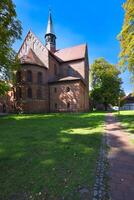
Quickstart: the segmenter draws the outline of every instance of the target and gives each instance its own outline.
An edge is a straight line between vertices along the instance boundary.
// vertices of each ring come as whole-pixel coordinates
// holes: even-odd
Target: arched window
[[[18,83],[21,82],[21,71],[17,71],[16,76],[16,80]]]
[[[70,91],[70,87],[67,87],[66,90],[66,92],[69,92]]]
[[[35,51],[36,47],[36,41],[34,41],[33,44],[33,48]]]
[[[18,97],[21,98],[22,98],[22,91],[20,87],[18,89]]]
[[[57,75],[58,75],[58,69],[56,64],[54,64],[54,74]]]
[[[55,103],[55,109],[57,109],[57,103]]]
[[[7,112],[6,111],[6,104],[4,102],[3,107],[3,113]]]
[[[67,108],[70,108],[70,103],[68,101],[67,106]]]
[[[42,84],[43,80],[42,72],[38,72],[37,79],[38,84]]]
[[[73,76],[73,69],[69,66],[67,70],[68,70],[67,73],[68,76]]]
[[[22,98],[22,91],[20,87],[17,87],[16,90],[16,97],[15,95],[16,100],[20,100],[18,99]],[[15,93],[14,92],[14,94],[15,94]]]
[[[30,88],[28,88],[27,92],[27,96],[28,98],[32,98],[32,89]]]
[[[13,95],[14,93],[14,99],[16,99],[16,92],[14,91]]]
[[[57,92],[57,88],[56,87],[54,88],[55,94]]]
[[[42,92],[40,88],[38,89],[37,90],[37,99],[42,99]]]
[[[32,82],[32,73],[29,69],[27,72],[27,80],[28,82]]]

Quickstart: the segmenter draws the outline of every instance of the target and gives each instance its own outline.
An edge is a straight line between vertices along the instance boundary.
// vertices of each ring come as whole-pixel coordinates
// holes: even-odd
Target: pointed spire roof
[[[50,9],[49,11],[48,23],[47,27],[46,36],[47,34],[51,34],[55,35],[54,28],[53,27],[53,23]]]

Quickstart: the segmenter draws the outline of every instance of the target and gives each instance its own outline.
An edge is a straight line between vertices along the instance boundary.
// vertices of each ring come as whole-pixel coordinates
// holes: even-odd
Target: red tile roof
[[[34,50],[30,49],[27,55],[24,56],[20,58],[20,60],[22,64],[26,63],[31,64],[35,64],[40,66],[44,66],[44,65],[40,59],[38,57],[33,51]]]
[[[82,44],[82,45],[72,47],[59,50],[58,50],[53,54],[61,60],[65,62],[73,60],[81,59],[85,57],[86,48],[86,44]]]
[[[68,76],[63,78],[52,80],[54,81],[49,81],[49,84],[54,84],[62,82],[67,82],[70,81],[68,82],[73,81],[81,81],[85,84],[83,80],[80,78],[78,77]]]

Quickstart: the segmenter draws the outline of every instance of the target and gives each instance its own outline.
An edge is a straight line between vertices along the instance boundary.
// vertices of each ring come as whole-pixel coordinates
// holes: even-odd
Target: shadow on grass
[[[13,115],[1,118],[0,121],[0,183],[0,199],[3,200],[10,199],[17,200],[34,198],[32,199],[49,199],[58,200],[64,198],[68,200],[71,199],[79,199],[78,188],[85,186],[89,188],[91,187],[94,179],[94,173],[95,165],[101,142],[101,135],[104,118],[104,113],[93,113],[89,114],[60,114],[38,115]]]
[[[123,126],[123,128],[127,130],[129,132],[133,134],[134,134],[134,115],[130,115],[124,114],[126,115],[119,115],[118,117],[121,122],[122,122]]]

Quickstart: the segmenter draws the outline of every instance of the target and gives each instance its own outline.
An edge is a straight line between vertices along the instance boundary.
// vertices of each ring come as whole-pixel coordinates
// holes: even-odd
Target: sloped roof
[[[48,69],[49,63],[49,59],[44,59],[49,57],[48,56],[49,52],[58,62],[67,62],[71,61],[85,58],[86,48],[86,44],[82,44],[80,45],[67,48],[58,50],[54,53],[48,50],[42,43],[34,33],[30,30],[25,38],[23,43],[18,53],[18,57],[21,58],[23,57],[24,60],[28,60],[27,61],[29,64],[30,62],[29,55],[26,56],[26,46],[27,47],[33,51],[33,55],[34,53],[36,58],[37,56],[39,60],[37,62],[37,59],[33,59],[34,61],[36,60],[35,64],[36,63],[38,63],[40,65],[46,66]],[[35,44],[35,49],[34,47]],[[27,57],[27,59],[25,58],[26,57]]]
[[[59,81],[63,81],[70,80],[68,81],[75,80],[80,80],[80,78],[78,77],[69,76],[65,77],[57,80]]]
[[[86,48],[86,44],[81,44],[83,45],[80,45],[72,47],[59,50],[58,50],[53,54],[61,60],[65,62],[74,60],[81,59],[85,57]]]
[[[124,98],[127,104],[128,103],[134,103],[134,97],[132,93],[128,94],[130,95],[124,97]]]
[[[62,82],[67,82],[70,81],[68,82],[73,81],[79,81],[80,80],[84,83],[82,79],[78,77],[68,76],[63,78],[52,80],[54,81],[49,81],[49,84],[54,84]]]
[[[45,66],[39,58],[33,51],[31,48],[30,48],[27,55],[24,55],[24,56],[20,58],[21,63],[24,64],[24,63],[35,64],[41,66]]]

